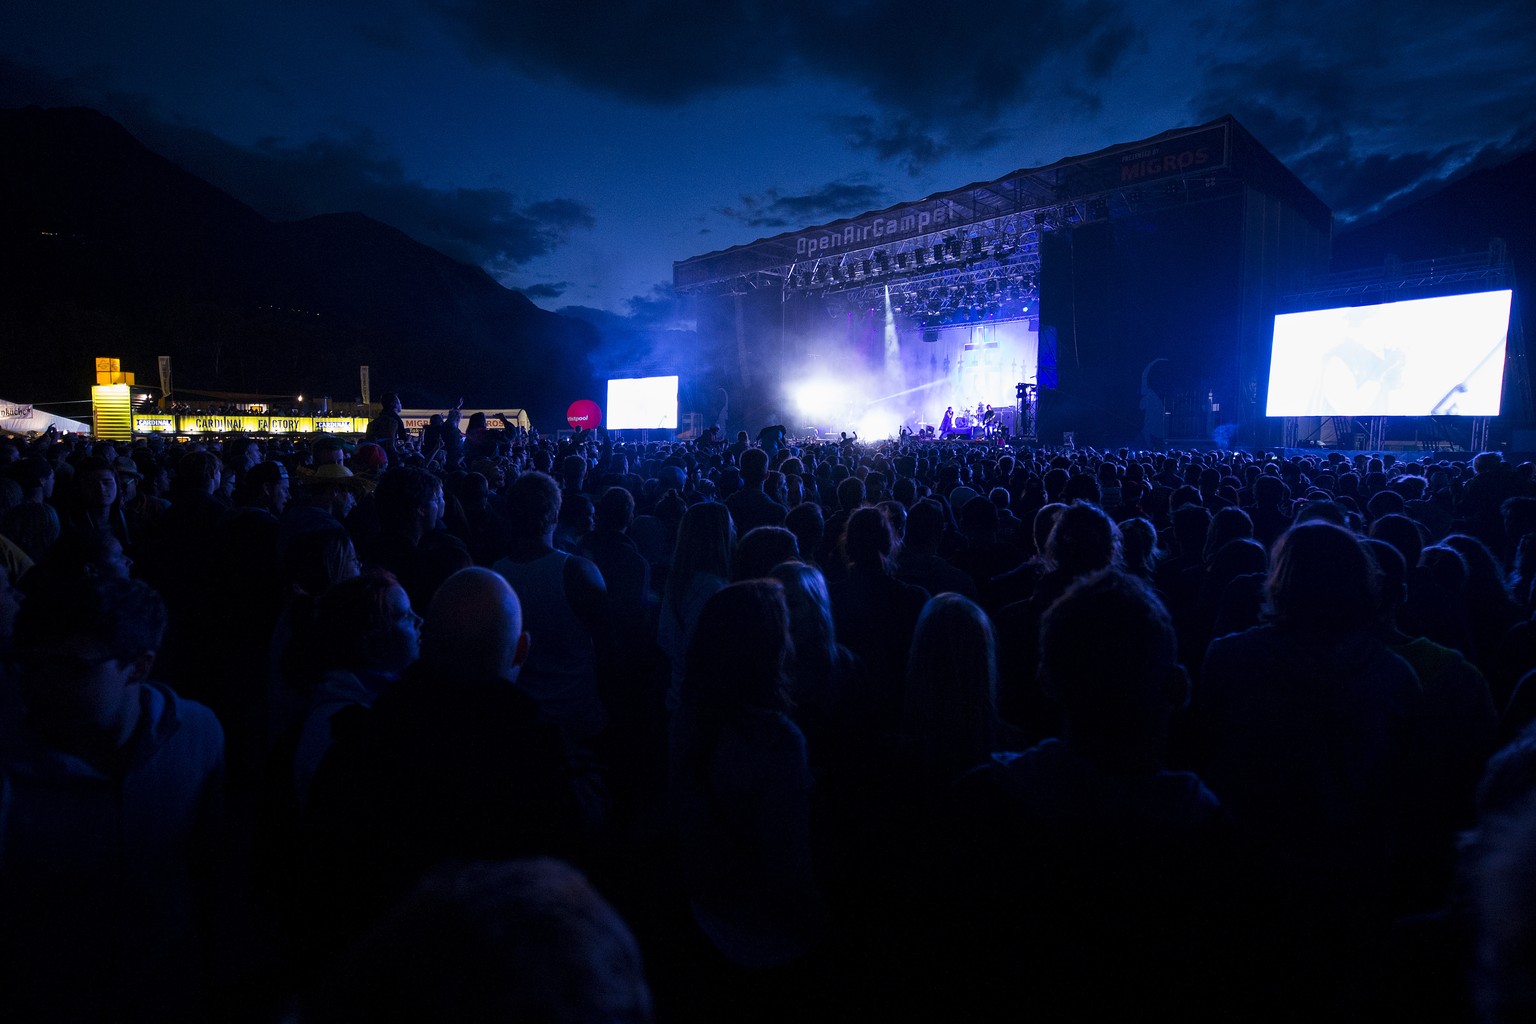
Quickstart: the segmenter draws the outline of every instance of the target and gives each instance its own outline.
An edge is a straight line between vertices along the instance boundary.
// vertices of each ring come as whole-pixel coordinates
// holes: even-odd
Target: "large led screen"
[[[674,376],[608,380],[606,420],[609,429],[676,429],[679,377]]]
[[[1512,292],[1503,290],[1277,315],[1275,319],[1267,407],[1268,416],[1409,416],[1448,415],[1493,416],[1499,413]]]

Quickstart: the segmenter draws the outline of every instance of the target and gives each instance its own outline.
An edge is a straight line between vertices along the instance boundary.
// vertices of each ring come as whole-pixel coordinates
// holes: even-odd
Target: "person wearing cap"
[[[149,527],[149,523],[170,505],[167,501],[149,494],[143,487],[144,473],[132,458],[119,456],[113,464],[118,478],[120,502],[131,533],[135,536],[143,536]]]
[[[342,465],[344,461],[344,442],[339,438],[327,435],[321,437],[314,442],[311,451],[311,459],[313,466],[317,468],[326,465]]]
[[[243,475],[236,490],[235,503],[238,508],[256,508],[265,510],[274,517],[280,516],[290,497],[290,485],[288,473],[282,463],[269,461],[256,464]]]
[[[389,458],[385,449],[376,443],[369,442],[359,445],[353,455],[351,468],[355,474],[375,481],[389,464]]]

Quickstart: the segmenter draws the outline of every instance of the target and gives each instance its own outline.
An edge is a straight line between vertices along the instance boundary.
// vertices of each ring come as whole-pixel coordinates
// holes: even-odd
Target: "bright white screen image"
[[[613,379],[608,381],[606,419],[609,429],[677,429],[677,401],[679,376],[662,376],[630,379]]]
[[[1267,409],[1268,416],[1409,416],[1450,415],[1493,416],[1499,413],[1512,292],[1504,290],[1279,315],[1275,318]]]

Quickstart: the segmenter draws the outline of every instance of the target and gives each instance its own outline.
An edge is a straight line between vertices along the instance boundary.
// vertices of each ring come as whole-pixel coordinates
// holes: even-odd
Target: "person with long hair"
[[[409,598],[392,573],[377,570],[342,580],[321,595],[302,644],[311,656],[307,667],[312,673],[312,697],[299,734],[293,762],[294,783],[302,807],[319,764],[331,745],[338,716],[350,709],[365,709],[419,657],[421,616],[413,610]]]
[[[995,750],[1009,748],[998,740],[1007,726],[999,719],[996,706],[996,647],[991,623],[976,602],[955,593],[942,593],[929,599],[917,623],[908,663],[901,735],[916,782],[930,796],[944,789],[955,777],[985,760]]]
[[[793,706],[791,716],[807,737],[813,765],[818,769],[848,745],[834,735],[841,724],[842,701],[856,681],[860,663],[850,650],[837,641],[826,580],[818,567],[795,561],[786,561],[775,566],[769,575],[783,585],[789,614],[793,653],[788,668]]]
[[[62,519],[63,533],[107,534],[115,537],[125,551],[132,553],[137,537],[131,536],[123,507],[119,477],[113,464],[98,456],[86,456],[76,467],[70,490],[72,499],[66,503]]]
[[[1003,606],[994,617],[1000,644],[1000,706],[1005,717],[1037,740],[1057,734],[1059,709],[1041,691],[1037,678],[1040,624],[1048,608],[1078,580],[1107,569],[1118,569],[1122,563],[1122,541],[1119,527],[1101,508],[1081,499],[1061,509],[1047,535],[1043,550],[1045,571],[1027,599]]]
[[[294,535],[279,546],[279,557],[287,593],[284,605],[274,625],[269,643],[268,734],[271,740],[292,732],[302,722],[316,676],[311,670],[312,659],[302,640],[313,618],[318,598],[335,584],[358,575],[362,568],[349,533],[335,523]]]
[[[784,967],[804,958],[817,945],[824,927],[824,908],[812,874],[810,836],[812,782],[803,734],[791,719],[787,667],[793,651],[783,587],[777,580],[759,579],[729,585],[704,601],[688,651],[680,704],[673,721],[671,786],[678,819],[683,865],[694,918],[715,948],[737,966],[760,969]]]
[[[840,546],[848,567],[848,577],[828,585],[838,638],[865,663],[869,685],[864,712],[875,728],[889,729],[899,717],[900,691],[910,644],[918,617],[930,594],[922,587],[903,582],[892,575],[893,562],[899,547],[884,512],[877,507],[863,506],[849,515]]]
[[[1195,736],[1192,763],[1258,850],[1275,896],[1300,915],[1323,913],[1337,923],[1336,938],[1352,940],[1333,951],[1333,964],[1355,963],[1354,955],[1380,939],[1392,910],[1393,882],[1412,878],[1427,794],[1421,777],[1425,754],[1419,727],[1423,694],[1416,674],[1378,637],[1379,573],[1354,533],[1328,522],[1311,520],[1283,534],[1273,552],[1267,584],[1268,624],[1211,641],[1192,707]]]
[[[671,683],[667,695],[667,706],[671,711],[678,707],[688,648],[702,608],[709,598],[730,583],[736,532],[729,510],[719,502],[705,502],[689,507],[681,520],[664,591],[658,626],[658,644],[672,661]]]

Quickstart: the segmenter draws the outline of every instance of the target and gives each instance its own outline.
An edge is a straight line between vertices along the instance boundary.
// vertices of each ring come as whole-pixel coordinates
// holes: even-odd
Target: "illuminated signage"
[[[145,414],[133,416],[133,432],[137,434],[162,433],[243,433],[266,434],[323,432],[330,433],[364,433],[368,423],[367,418],[339,416],[317,417],[282,415],[183,415]]]
[[[812,256],[853,247],[875,240],[903,238],[942,229],[960,218],[957,212],[942,203],[932,208],[895,215],[884,214],[858,220],[843,227],[806,234],[796,238],[796,254],[801,257]]]

